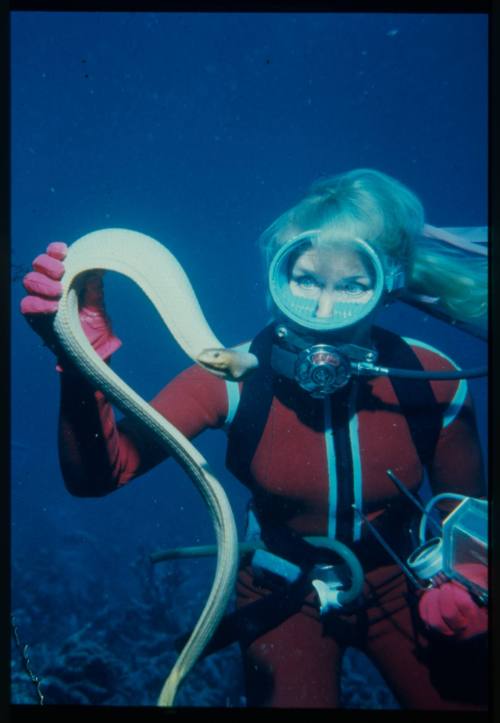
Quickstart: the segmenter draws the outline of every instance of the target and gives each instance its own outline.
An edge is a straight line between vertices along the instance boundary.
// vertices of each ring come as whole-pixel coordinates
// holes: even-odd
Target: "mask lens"
[[[379,258],[367,243],[360,239],[349,241],[314,244],[314,235],[302,234],[279,250],[270,266],[269,278],[271,294],[276,305],[288,318],[309,329],[318,330],[334,330],[353,325],[368,315],[379,302],[384,286],[384,272]]]

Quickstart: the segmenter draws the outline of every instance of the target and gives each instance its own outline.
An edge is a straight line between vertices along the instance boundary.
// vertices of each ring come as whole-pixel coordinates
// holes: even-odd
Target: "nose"
[[[334,294],[329,290],[323,289],[318,299],[318,301],[315,314],[317,318],[325,318],[331,316],[333,311],[334,303]]]

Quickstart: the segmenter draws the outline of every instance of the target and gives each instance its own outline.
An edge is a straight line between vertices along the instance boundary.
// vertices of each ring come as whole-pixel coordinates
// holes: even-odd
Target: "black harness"
[[[244,383],[236,415],[229,429],[226,465],[231,472],[242,481],[250,482],[250,466],[263,433],[270,411],[273,397],[284,392],[291,383],[276,376],[271,367],[271,352],[274,339],[274,324],[269,324],[254,338],[249,350],[259,358],[259,366],[252,376]],[[390,380],[407,424],[418,455],[423,465],[428,468],[432,461],[442,423],[442,410],[436,399],[428,380],[410,380],[395,378]],[[424,369],[414,351],[399,335],[376,326],[373,330],[373,339],[378,352],[377,364],[384,366],[420,370]],[[347,419],[345,414],[338,414],[339,408],[346,408],[341,402],[343,390],[332,395],[332,420],[335,436],[345,437]],[[341,451],[337,458],[345,458]],[[346,446],[339,439],[339,446]]]
[[[307,573],[318,560],[318,549],[309,544],[299,535],[285,526],[270,508],[269,518],[260,519],[262,539],[270,551],[300,565],[303,573],[296,582],[224,617],[213,638],[203,653],[204,657],[238,640],[244,646],[301,609],[304,596],[309,588]],[[262,330],[253,341],[249,351],[259,358],[259,366],[252,376],[244,383],[236,415],[228,431],[228,442],[226,465],[231,472],[254,491],[254,498],[262,493],[255,489],[250,472],[251,463],[263,434],[274,397],[302,398],[310,403],[310,397],[294,383],[276,376],[271,367],[271,355],[275,324],[271,324]],[[406,419],[413,442],[422,464],[428,468],[432,461],[442,423],[442,411],[427,380],[390,379],[402,413]],[[338,495],[338,509],[345,510],[336,533],[340,540],[352,526],[353,476],[347,398],[350,389],[349,385],[331,396],[331,415],[339,486]],[[420,370],[424,368],[409,345],[400,336],[376,326],[373,330],[373,338],[378,354],[377,363],[383,366]],[[396,503],[387,513],[399,535],[402,527],[399,507]],[[187,633],[176,641],[178,649],[182,648],[189,636]]]

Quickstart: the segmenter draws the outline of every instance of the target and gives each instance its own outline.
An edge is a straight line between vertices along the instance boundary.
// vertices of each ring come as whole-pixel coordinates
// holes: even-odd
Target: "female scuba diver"
[[[481,324],[486,318],[486,286],[478,282],[486,261],[479,255],[465,265],[459,252],[424,235],[423,209],[417,197],[393,177],[363,168],[317,182],[303,200],[280,216],[260,238],[268,272],[271,323],[242,348],[258,358],[258,367],[237,385],[211,373],[218,359],[208,353],[160,390],[150,404],[190,440],[207,428],[226,430],[228,438],[227,466],[251,492],[246,539],[266,543],[252,558],[242,557],[237,583],[237,633],[243,653],[248,706],[339,708],[341,658],[347,646],[359,648],[372,660],[404,709],[485,710],[487,608],[468,586],[429,571],[427,588],[401,564],[417,547],[414,501],[426,471],[433,494],[456,493],[475,499],[485,496],[482,460],[472,401],[464,378],[425,378],[421,371],[456,372],[457,366],[441,352],[420,341],[403,338],[374,324],[379,310],[403,295],[438,304],[441,314],[459,324]],[[28,293],[20,307],[28,322],[57,355],[61,386],[59,445],[61,469],[67,489],[75,496],[96,497],[110,493],[164,461],[166,454],[127,418],[117,422],[109,400],[80,377],[59,347],[52,328],[59,301],[67,245],[53,242],[34,262],[23,283]],[[102,273],[89,274],[80,295],[80,321],[87,337],[101,358],[107,361],[120,345],[104,309]],[[306,540],[322,536],[345,543],[362,566],[362,589],[355,599],[339,605],[339,589],[349,581],[346,566]],[[436,505],[443,517],[456,507],[457,501],[444,496]],[[392,377],[381,372],[390,367],[418,373]],[[476,583],[487,587],[485,564],[476,573]]]

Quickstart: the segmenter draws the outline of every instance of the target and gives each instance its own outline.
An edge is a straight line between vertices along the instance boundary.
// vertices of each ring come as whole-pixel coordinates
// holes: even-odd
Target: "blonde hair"
[[[296,236],[309,230],[319,230],[318,243],[327,243],[331,239],[340,240],[362,238],[379,252],[385,264],[400,266],[406,272],[406,289],[417,294],[438,298],[439,307],[457,321],[476,321],[487,313],[487,263],[484,257],[467,254],[444,243],[423,236],[424,210],[416,195],[396,179],[373,169],[357,169],[315,182],[306,196],[297,204],[277,218],[261,235],[259,242],[267,270],[277,250]]]

